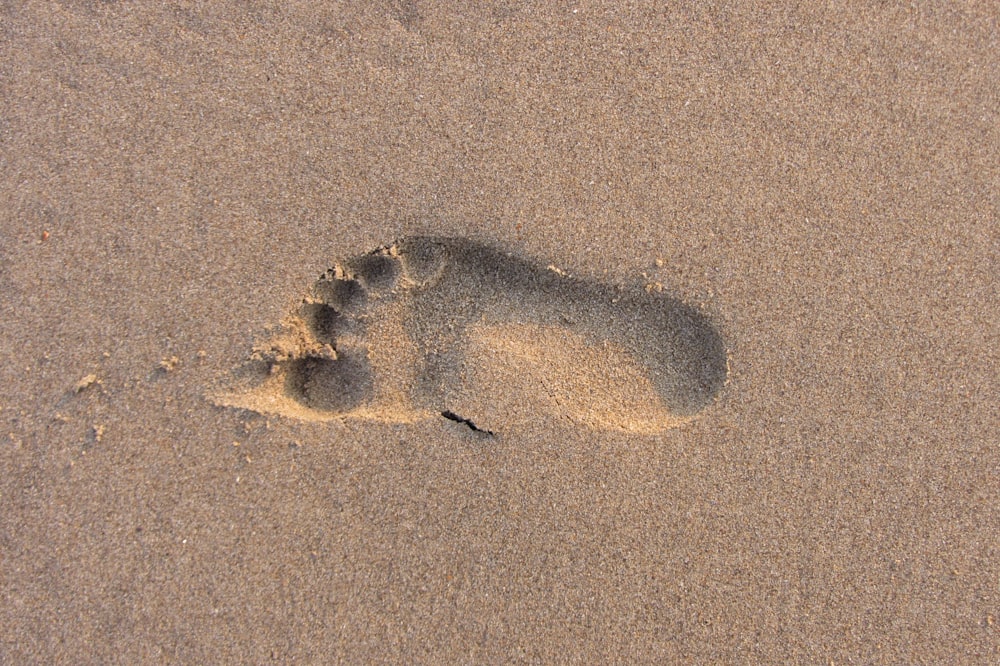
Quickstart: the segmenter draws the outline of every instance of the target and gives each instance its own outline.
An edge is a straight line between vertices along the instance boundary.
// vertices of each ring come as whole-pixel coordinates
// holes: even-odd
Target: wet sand
[[[998,313],[1000,238],[997,201],[1000,89],[995,8],[913,6],[764,12],[742,4],[723,10],[489,4],[474,10],[442,3],[172,5],[83,2],[9,4],[0,10],[0,369],[5,390],[0,401],[0,663],[991,663],[1000,653],[1000,493]],[[584,284],[666,298],[702,315],[725,344],[728,378],[712,400],[665,429],[594,426],[636,422],[648,397],[626,342],[597,354],[591,328],[570,335],[533,315],[471,324],[477,351],[462,368],[472,390],[437,384],[454,419],[306,418],[221,406],[209,398],[275,331],[334,262],[420,235],[467,239]],[[607,378],[602,357],[644,398],[575,397]],[[399,358],[404,331],[384,334],[371,359]],[[465,409],[484,416],[493,436],[471,429]],[[559,385],[550,404],[533,392],[547,380]],[[427,309],[418,325],[445,331]]]

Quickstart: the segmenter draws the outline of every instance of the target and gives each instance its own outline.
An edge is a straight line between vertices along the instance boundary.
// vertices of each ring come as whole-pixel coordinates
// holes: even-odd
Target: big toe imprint
[[[401,422],[446,417],[482,431],[501,432],[507,425],[558,418],[588,427],[643,433],[659,432],[691,418],[711,402],[727,378],[726,350],[718,333],[701,313],[669,297],[575,278],[469,240],[454,238],[413,237],[339,263],[322,277],[276,335],[255,350],[250,362],[234,372],[231,390],[214,397],[219,404],[310,420],[352,417]]]

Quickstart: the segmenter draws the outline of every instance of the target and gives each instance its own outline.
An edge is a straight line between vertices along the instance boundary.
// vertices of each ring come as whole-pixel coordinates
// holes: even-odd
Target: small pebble
[[[95,374],[92,373],[85,376],[77,382],[74,388],[74,393],[79,393],[91,386],[97,384],[98,386],[101,382]]]

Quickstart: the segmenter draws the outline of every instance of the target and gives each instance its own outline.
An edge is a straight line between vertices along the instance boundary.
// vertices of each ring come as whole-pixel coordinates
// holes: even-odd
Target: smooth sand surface
[[[485,3],[132,2],[6,2],[0,10],[0,380],[0,663],[993,663],[1000,658],[1000,307],[998,11],[994,3],[851,5],[838,10],[682,5],[664,11],[639,4]],[[706,402],[673,398],[649,369],[678,367],[644,332],[604,336],[624,319],[612,309],[611,328],[545,319],[537,292],[495,318],[496,304],[459,319],[463,336],[451,338],[441,312],[464,313],[499,283],[480,272],[475,290],[363,319],[365,354],[355,357],[361,375],[323,370],[323,340],[294,337],[287,348],[314,364],[278,410],[234,409],[210,399],[254,353],[267,346],[323,274],[337,262],[409,237],[451,237],[514,254],[546,275],[685,305],[709,323],[725,345],[728,379]],[[443,371],[428,374],[400,360],[425,358],[438,339]],[[377,402],[379,418],[341,417],[338,413]],[[354,377],[398,377],[373,393]],[[422,418],[387,418],[385,412],[413,408]],[[333,352],[349,358],[349,330]]]

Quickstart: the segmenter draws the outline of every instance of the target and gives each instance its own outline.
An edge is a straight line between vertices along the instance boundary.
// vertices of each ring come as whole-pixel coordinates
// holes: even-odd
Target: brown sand
[[[677,7],[666,12],[621,5],[382,3],[122,3],[82,1],[5,3],[0,11],[0,222],[0,319],[4,386],[0,459],[0,663],[672,663],[995,663],[1000,657],[1000,359],[998,355],[1000,76],[996,3],[853,5],[842,10]],[[261,342],[331,263],[409,235],[464,236],[596,283],[659,290],[705,312],[727,343],[731,377],[716,401],[685,423],[656,434],[595,426],[524,399],[550,370],[567,366],[548,350],[585,344],[531,321],[477,330],[481,353],[510,353],[469,369],[471,407],[492,391],[494,410],[536,414],[500,436],[484,437],[453,420],[297,419],[218,407],[205,396]],[[601,406],[567,391],[576,413]],[[599,382],[575,373],[563,385]]]

